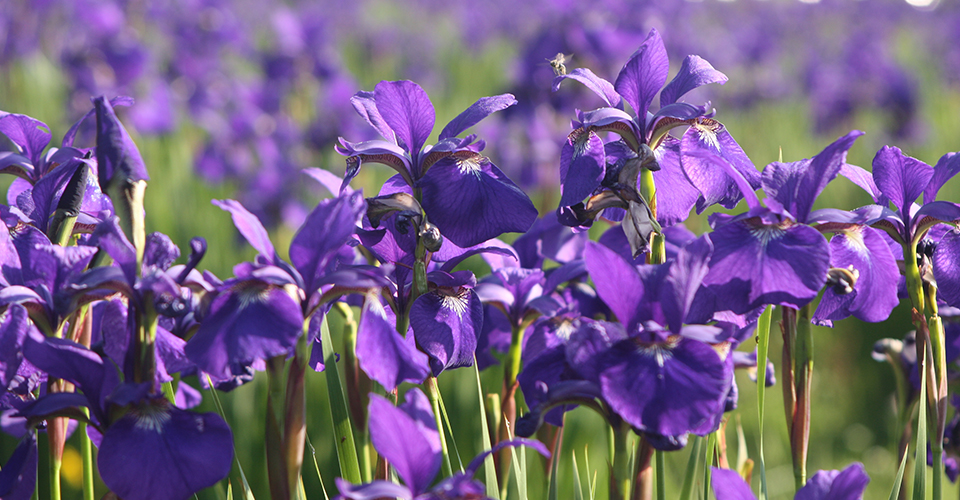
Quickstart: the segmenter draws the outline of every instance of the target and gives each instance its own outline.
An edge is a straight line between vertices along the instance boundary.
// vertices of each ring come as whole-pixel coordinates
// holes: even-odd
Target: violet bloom
[[[715,216],[711,222],[716,228],[709,236],[715,247],[708,274],[703,281],[709,288],[701,297],[704,301],[715,300],[715,310],[728,310],[740,315],[766,304],[776,304],[799,307],[813,300],[826,281],[831,259],[830,247],[821,232],[807,224],[825,220],[820,212],[812,212],[813,202],[828,183],[841,172],[847,151],[863,132],[853,131],[834,142],[813,158],[790,163],[773,162],[764,169],[762,181],[767,196],[765,208],[753,192],[744,191],[749,211],[737,216]],[[889,287],[883,288],[890,274],[891,259],[875,246],[876,235],[862,228],[856,228],[845,235],[840,250],[853,246],[853,256],[849,256],[844,249],[837,265],[855,265],[864,269],[865,281],[857,291],[863,300],[847,305],[847,315],[862,310],[865,317],[875,318],[878,311],[893,309]],[[864,289],[863,284],[873,284],[875,289]]]
[[[842,471],[833,470],[827,471],[821,470],[812,475],[803,487],[798,490],[794,500],[861,500],[869,480],[862,463],[853,463]],[[711,485],[718,500],[756,500],[756,497],[741,476],[734,470],[711,467]]]
[[[364,162],[382,163],[395,169],[413,194],[430,222],[437,226],[444,237],[461,247],[469,247],[508,232],[524,232],[531,226],[538,214],[529,198],[486,157],[480,154],[486,144],[473,134],[459,140],[458,135],[492,113],[515,104],[516,100],[509,94],[482,98],[446,125],[439,135],[439,142],[433,146],[424,144],[434,128],[435,112],[432,104],[420,85],[409,81],[381,81],[372,92],[359,92],[351,99],[357,111],[384,139],[353,143],[342,139],[337,151],[347,157],[348,167],[343,186],[356,176]]]
[[[406,392],[404,404],[397,407],[381,396],[371,393],[368,409],[370,438],[376,450],[388,461],[404,484],[382,481],[376,481],[361,485],[354,485],[341,478],[335,480],[341,494],[337,499],[370,500],[386,497],[408,500],[426,500],[456,498],[483,498],[485,486],[473,478],[486,456],[506,446],[528,445],[546,457],[550,454],[542,443],[533,440],[519,439],[504,442],[476,457],[466,469],[430,488],[441,466],[442,452],[439,433],[429,400],[417,387]]]
[[[25,358],[51,376],[73,383],[80,392],[48,394],[20,410],[21,415],[39,420],[66,412],[82,419],[87,417],[71,408],[88,407],[90,414],[89,421],[99,436],[98,470],[105,484],[118,495],[135,500],[175,500],[184,498],[223,479],[229,473],[233,457],[233,440],[231,430],[217,413],[198,414],[179,409],[165,399],[151,394],[150,383],[122,383],[112,363],[85,347],[65,339],[46,337],[35,331],[27,335],[24,346]]]
[[[352,239],[356,226],[366,209],[361,192],[354,192],[321,202],[310,214],[293,239],[290,250],[291,265],[280,258],[260,221],[240,204],[232,200],[214,202],[231,214],[238,230],[259,253],[255,261],[242,263],[234,267],[236,277],[221,284],[198,330],[185,347],[187,357],[216,380],[223,381],[246,372],[248,366],[257,361],[290,353],[305,330],[305,320],[311,318],[330,301],[349,291],[363,292],[383,285],[382,270],[366,266],[354,266],[341,261],[340,250]],[[309,328],[309,341],[313,342],[316,331]]]
[[[601,97],[609,107],[579,113],[561,154],[561,189],[560,212],[568,225],[587,225],[603,208],[618,207],[628,209],[628,222],[646,236],[654,228],[645,220],[644,211],[655,210],[656,218],[664,225],[672,225],[685,219],[695,203],[699,212],[717,202],[731,209],[742,196],[727,171],[734,170],[754,188],[759,185],[759,178],[753,165],[723,125],[708,116],[708,105],[696,106],[677,101],[686,93],[705,84],[726,82],[727,77],[698,56],[688,56],[672,81],[664,86],[669,69],[666,51],[658,32],[652,29],[647,38],[622,69],[613,85],[586,69],[578,69],[556,78],[554,84],[555,91],[565,78],[577,80]],[[655,206],[644,209],[639,208],[654,200],[643,200],[636,190],[640,167],[652,170],[658,193]],[[670,137],[667,131],[678,126],[690,126],[680,140]],[[617,132],[622,142],[604,144],[600,133]],[[655,114],[649,111],[653,98],[660,91],[660,108]],[[632,106],[635,116],[624,111],[624,102]],[[581,201],[590,196],[585,205]]]

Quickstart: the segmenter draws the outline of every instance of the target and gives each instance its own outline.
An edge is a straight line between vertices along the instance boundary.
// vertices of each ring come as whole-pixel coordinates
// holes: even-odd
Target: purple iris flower
[[[327,303],[350,291],[364,293],[371,288],[378,288],[384,284],[381,269],[368,266],[356,266],[342,260],[341,249],[352,240],[357,225],[365,212],[365,201],[359,191],[323,201],[311,212],[293,239],[290,249],[291,265],[279,257],[270,240],[266,230],[257,218],[236,201],[227,200],[214,203],[230,213],[238,230],[258,252],[255,262],[242,263],[234,267],[235,278],[222,282],[211,302],[210,308],[196,333],[186,344],[185,351],[189,359],[216,380],[224,381],[246,373],[248,366],[257,361],[291,352],[304,329],[304,321],[324,309]],[[314,329],[309,329],[311,343],[316,340]]]
[[[525,232],[537,218],[537,211],[528,197],[488,158],[480,154],[486,143],[472,135],[460,140],[457,136],[490,114],[515,104],[516,100],[509,94],[482,98],[446,125],[439,135],[439,142],[433,146],[424,144],[434,128],[435,114],[433,106],[423,89],[413,81],[381,81],[372,92],[359,92],[351,100],[358,112],[384,139],[353,143],[342,139],[337,151],[347,157],[348,167],[343,183],[344,187],[356,176],[364,162],[382,163],[395,169],[416,198],[430,222],[436,225],[444,237],[461,247],[473,246],[507,232]]]
[[[526,419],[524,436],[549,409],[561,404],[580,403],[597,407],[596,401],[602,401],[601,411],[609,419],[622,419],[638,431],[650,436],[655,446],[670,448],[681,446],[687,433],[707,434],[717,427],[732,389],[733,359],[730,355],[729,330],[717,326],[686,324],[686,319],[707,267],[712,248],[707,238],[700,238],[681,248],[676,260],[667,264],[635,267],[611,249],[595,243],[588,243],[585,252],[586,265],[600,298],[607,304],[619,323],[599,322],[581,318],[562,345],[548,349],[525,367],[520,379],[525,393],[537,406]]]
[[[99,435],[98,469],[105,484],[114,492],[129,499],[162,500],[184,498],[219,481],[229,473],[233,457],[233,437],[228,425],[215,413],[197,414],[180,409],[161,397],[151,395],[150,384],[121,383],[111,362],[85,347],[68,340],[48,337],[33,331],[25,340],[24,355],[32,363],[51,376],[73,383],[80,392],[48,394],[20,410],[20,415],[40,419],[80,406],[89,407],[91,423]],[[77,418],[85,418],[82,413],[76,412]]]
[[[340,493],[337,499],[370,500],[386,497],[408,500],[427,500],[453,498],[483,498],[485,486],[473,478],[486,456],[506,446],[528,445],[546,457],[550,454],[542,443],[533,440],[519,439],[504,442],[476,457],[465,470],[445,479],[432,488],[430,487],[441,466],[442,454],[439,434],[434,416],[428,399],[419,389],[415,388],[406,393],[404,403],[397,407],[381,396],[371,393],[368,409],[370,438],[376,450],[388,461],[404,484],[380,481],[355,486],[340,477],[335,480]]]
[[[708,116],[708,105],[696,106],[677,101],[686,93],[703,85],[726,82],[727,77],[698,56],[687,56],[675,78],[665,86],[669,67],[666,50],[658,32],[652,29],[645,41],[624,66],[613,85],[587,69],[577,69],[554,80],[555,91],[566,78],[579,81],[602,98],[608,106],[579,114],[561,154],[561,189],[560,212],[568,225],[588,224],[601,209],[612,207],[627,208],[633,224],[647,225],[633,204],[653,203],[653,200],[635,200],[639,195],[623,187],[632,184],[635,190],[639,173],[636,163],[652,171],[658,193],[655,206],[650,207],[662,225],[672,225],[685,219],[695,203],[699,212],[717,202],[731,209],[742,196],[727,171],[736,171],[755,188],[759,185],[759,177],[753,164],[721,123]],[[599,135],[605,132],[616,132],[623,141],[606,145]],[[668,135],[668,130],[678,126],[690,126],[680,140]],[[655,114],[649,111],[654,96],[660,92],[660,108]],[[634,116],[624,110],[624,102],[633,107]],[[601,187],[611,191],[615,196],[596,192]],[[581,202],[589,195],[590,199],[585,205]]]
[[[869,479],[862,464],[855,463],[840,471],[835,470],[827,471],[821,470],[812,475],[803,487],[798,490],[795,496],[795,500],[857,500],[861,499],[868,483]],[[749,486],[735,470],[711,467],[711,485],[718,500],[757,500]]]
[[[813,300],[826,281],[831,261],[831,248],[819,230],[807,225],[824,219],[820,212],[812,212],[813,202],[828,183],[841,172],[847,151],[863,132],[853,131],[834,142],[813,158],[790,163],[773,162],[764,169],[762,177],[767,207],[763,207],[754,192],[744,190],[749,212],[736,216],[715,216],[712,221],[715,229],[709,236],[715,248],[710,264],[710,272],[703,280],[710,288],[702,292],[703,301],[714,300],[714,309],[742,314],[766,304],[778,304],[799,307]],[[873,299],[848,306],[853,311],[869,309],[864,316],[875,318],[874,310],[892,309],[889,288],[882,288],[884,278],[889,276],[891,263],[887,255],[869,253],[883,251],[872,246],[876,235],[859,228],[848,231],[838,248],[852,248],[853,257],[844,250],[838,257],[838,265],[864,267],[865,281],[856,292],[866,297],[875,292]],[[877,290],[863,289],[874,275],[881,276],[873,283]],[[871,247],[859,242],[865,238]]]

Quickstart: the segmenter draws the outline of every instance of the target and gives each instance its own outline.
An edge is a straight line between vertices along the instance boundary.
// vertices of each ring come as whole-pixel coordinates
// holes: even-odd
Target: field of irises
[[[0,2],[0,174],[6,204],[0,205],[0,499],[231,499],[757,499],[957,498],[960,469],[960,395],[953,393],[960,353],[960,171],[960,18],[960,5],[944,0],[454,1],[318,0],[11,0]]]

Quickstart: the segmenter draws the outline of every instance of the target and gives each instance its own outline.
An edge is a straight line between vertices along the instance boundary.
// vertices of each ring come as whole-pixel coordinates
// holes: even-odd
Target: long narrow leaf
[[[559,466],[563,437],[564,426],[561,426],[557,431],[555,438],[555,445],[552,451],[548,498],[550,500],[558,500],[558,480]]]
[[[459,467],[459,471],[463,473],[464,467],[462,461],[455,439],[448,415],[447,414],[441,394],[439,390],[439,386],[437,386],[437,396],[441,412],[450,441],[453,453],[456,455]]]
[[[306,443],[310,450],[313,461],[317,474],[324,500],[329,500],[329,497],[326,491],[325,487],[319,467],[316,455],[316,449],[312,444],[308,434],[306,436]]]
[[[582,486],[576,458],[575,451],[571,451],[573,469],[574,493],[574,500],[584,500],[584,496],[582,490]]]
[[[765,387],[770,328],[773,306],[767,306],[758,321],[757,331],[758,337],[757,367],[758,415],[758,438],[759,442],[758,451],[758,460],[760,480],[760,488],[757,500],[764,500],[768,498],[767,482],[765,469],[763,442]]]
[[[336,361],[335,351],[327,319],[321,323],[321,337],[324,354],[325,373],[327,380],[327,389],[334,430],[334,441],[336,445],[341,474],[344,479],[354,484],[358,484],[362,482],[351,422]]]
[[[909,446],[904,451],[903,457],[901,459],[894,485],[889,496],[889,500],[897,500],[899,497],[899,492],[901,487],[902,481],[909,455]]]
[[[914,500],[925,500],[926,476],[926,456],[927,440],[926,415],[927,399],[926,394],[927,374],[923,364],[920,364],[920,376],[921,374],[920,387],[918,425],[915,453],[915,468],[913,490],[913,496]]]
[[[512,464],[517,483],[519,496],[519,500],[527,500],[526,462],[520,464],[520,459],[525,459],[525,454],[522,448],[519,459],[516,447],[510,447],[512,459]],[[509,426],[507,430],[509,439],[514,439],[514,435]]]
[[[244,500],[255,500],[239,459],[235,453],[235,458],[240,476],[243,489]],[[215,386],[208,374],[207,377],[207,381],[208,385],[211,389],[209,391],[213,398],[219,414],[226,422],[226,417],[223,407],[216,390],[212,388]]]
[[[701,456],[702,438],[698,436],[694,438],[694,442],[691,448],[680,496],[680,500],[690,500],[692,495],[695,479],[694,479],[699,459]]]
[[[485,407],[484,403],[483,392],[479,371],[477,367],[476,359],[474,358],[473,366],[476,378],[479,402],[481,411],[480,412],[482,427],[482,444],[484,450],[490,450],[492,446],[489,434],[489,430]],[[499,487],[497,481],[497,475],[493,457],[491,453],[484,459],[484,464],[486,495],[491,498],[497,500],[499,499]]]

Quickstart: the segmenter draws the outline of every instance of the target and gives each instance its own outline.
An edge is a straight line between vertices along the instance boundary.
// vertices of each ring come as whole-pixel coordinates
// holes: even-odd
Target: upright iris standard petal
[[[707,237],[701,237],[683,247],[678,254],[676,260],[672,263],[660,289],[660,302],[663,313],[672,332],[679,333],[696,294],[701,285],[703,279],[709,271],[708,263],[714,248]]]
[[[221,380],[231,377],[231,368],[290,352],[302,331],[304,319],[300,304],[282,288],[255,280],[244,280],[218,295],[213,301],[210,311],[197,332],[186,345],[184,350],[188,358],[202,370]]]
[[[569,78],[578,81],[603,99],[609,107],[623,110],[622,97],[617,92],[613,84],[606,80],[599,77],[590,70],[586,68],[577,68],[565,75],[560,75],[555,78],[552,86],[553,92],[557,91],[564,80]]]
[[[813,317],[815,321],[843,319],[851,315],[868,322],[880,322],[889,318],[889,314],[899,303],[897,288],[900,276],[895,257],[879,231],[869,227],[856,226],[843,233],[835,236],[830,240],[831,258],[831,267],[849,269],[856,273],[856,282],[849,293],[838,293],[837,288],[828,285]]]
[[[594,242],[588,242],[584,252],[584,257],[587,269],[593,281],[598,294],[627,329],[636,324],[639,308],[644,295],[644,290],[640,276],[636,269],[613,250]]]
[[[372,379],[378,382],[388,391],[393,391],[402,382],[421,383],[430,372],[427,355],[417,349],[412,333],[406,339],[396,332],[395,322],[388,321],[383,307],[375,296],[368,296],[365,302],[359,325],[356,353],[361,368]]]
[[[806,223],[815,200],[829,182],[836,178],[845,162],[847,153],[854,142],[863,132],[854,130],[836,140],[811,159],[788,163],[773,162],[764,169],[761,179],[762,186],[769,199],[772,198],[798,221]]]
[[[396,143],[396,135],[380,114],[376,106],[375,96],[373,92],[361,91],[351,97],[350,101],[357,113],[368,123],[387,141],[395,145]]]
[[[97,120],[97,142],[96,153],[100,185],[104,192],[117,176],[126,181],[134,182],[149,179],[145,165],[137,147],[117,117],[111,104],[103,95],[93,99],[95,107]]]
[[[598,361],[602,368],[597,376],[605,399],[614,411],[635,428],[663,435],[676,436],[688,433],[723,410],[723,401],[731,384],[732,371],[710,345],[673,335],[667,342],[647,344],[634,339],[624,340],[614,345],[599,357]]]
[[[562,147],[560,165],[561,195],[560,206],[571,206],[581,202],[585,198],[593,193],[603,180],[606,172],[606,161],[603,142],[593,129],[580,127],[571,132]]]
[[[709,62],[696,55],[688,55],[683,61],[680,69],[677,74],[663,89],[660,94],[660,108],[676,103],[678,99],[690,91],[704,85],[714,83],[725,84],[728,80],[727,76],[713,67]]]
[[[669,68],[668,56],[662,40],[656,29],[652,29],[640,47],[631,57],[621,70],[615,83],[616,91],[631,105],[638,117],[645,117],[650,104],[656,94],[665,85]]]
[[[415,388],[405,394],[405,403],[398,408],[386,399],[376,394],[371,394],[368,410],[370,417],[369,429],[371,441],[379,452],[393,466],[414,497],[426,491],[439,470],[442,460],[440,438],[429,401],[421,391]]]
[[[483,305],[476,293],[455,273],[452,279],[443,286],[435,286],[433,290],[417,298],[410,309],[410,322],[418,344],[430,357],[430,366],[435,376],[446,369],[472,365],[478,338],[482,329],[483,313]]]
[[[476,124],[491,114],[517,104],[516,98],[511,94],[503,94],[501,95],[485,97],[481,98],[448,123],[440,133],[438,139],[443,140],[450,137],[455,137],[467,129]]]
[[[937,283],[939,296],[951,306],[960,307],[960,231],[953,229],[943,236],[939,242],[933,256],[933,272]]]
[[[275,250],[269,238],[269,235],[258,218],[244,207],[238,201],[228,199],[226,200],[213,200],[212,203],[218,207],[230,213],[234,223],[237,229],[250,244],[268,263],[272,263],[277,259]]]
[[[934,167],[934,174],[925,189],[923,194],[925,203],[929,203],[936,200],[939,190],[948,180],[952,178],[960,172],[960,153],[952,152],[942,156]]]
[[[42,122],[26,115],[12,113],[0,116],[0,133],[4,134],[16,146],[20,153],[28,159],[32,165],[36,166],[40,165],[43,151],[50,142],[51,134],[48,126]],[[36,175],[43,175],[42,171]]]
[[[527,195],[487,158],[474,154],[456,158],[449,157],[439,161],[431,167],[419,183],[423,194],[421,204],[431,222],[439,228],[443,236],[462,248],[469,247],[498,236],[505,232],[526,232],[537,218],[538,212]]]
[[[808,226],[784,224],[764,224],[758,217],[729,223],[717,228],[710,236],[714,249],[710,270],[703,284],[717,286],[718,310],[730,310],[738,314],[742,314],[763,304],[780,304],[799,307],[814,299],[825,281],[830,259],[828,243],[819,231]]]
[[[435,110],[426,93],[419,85],[411,81],[382,81],[375,86],[374,95],[377,109],[384,120],[395,133],[399,144],[409,152],[411,157],[415,158],[432,131],[435,123]]]
[[[323,201],[308,215],[306,220],[292,240],[290,247],[290,260],[304,279],[306,290],[311,293],[315,290],[317,281],[334,270],[335,259],[338,251],[351,239],[366,210],[366,205],[361,192],[357,191]]]
[[[212,413],[199,414],[182,410],[163,400],[142,403],[112,424],[104,433],[98,455],[98,467],[104,483],[121,498],[132,500],[180,500],[216,483],[228,475],[233,461],[233,439],[231,430],[219,415]]]
[[[914,158],[904,155],[900,148],[885,146],[878,151],[873,161],[873,177],[879,190],[890,199],[901,215],[907,215],[912,203],[918,199],[934,175],[934,168]]]

